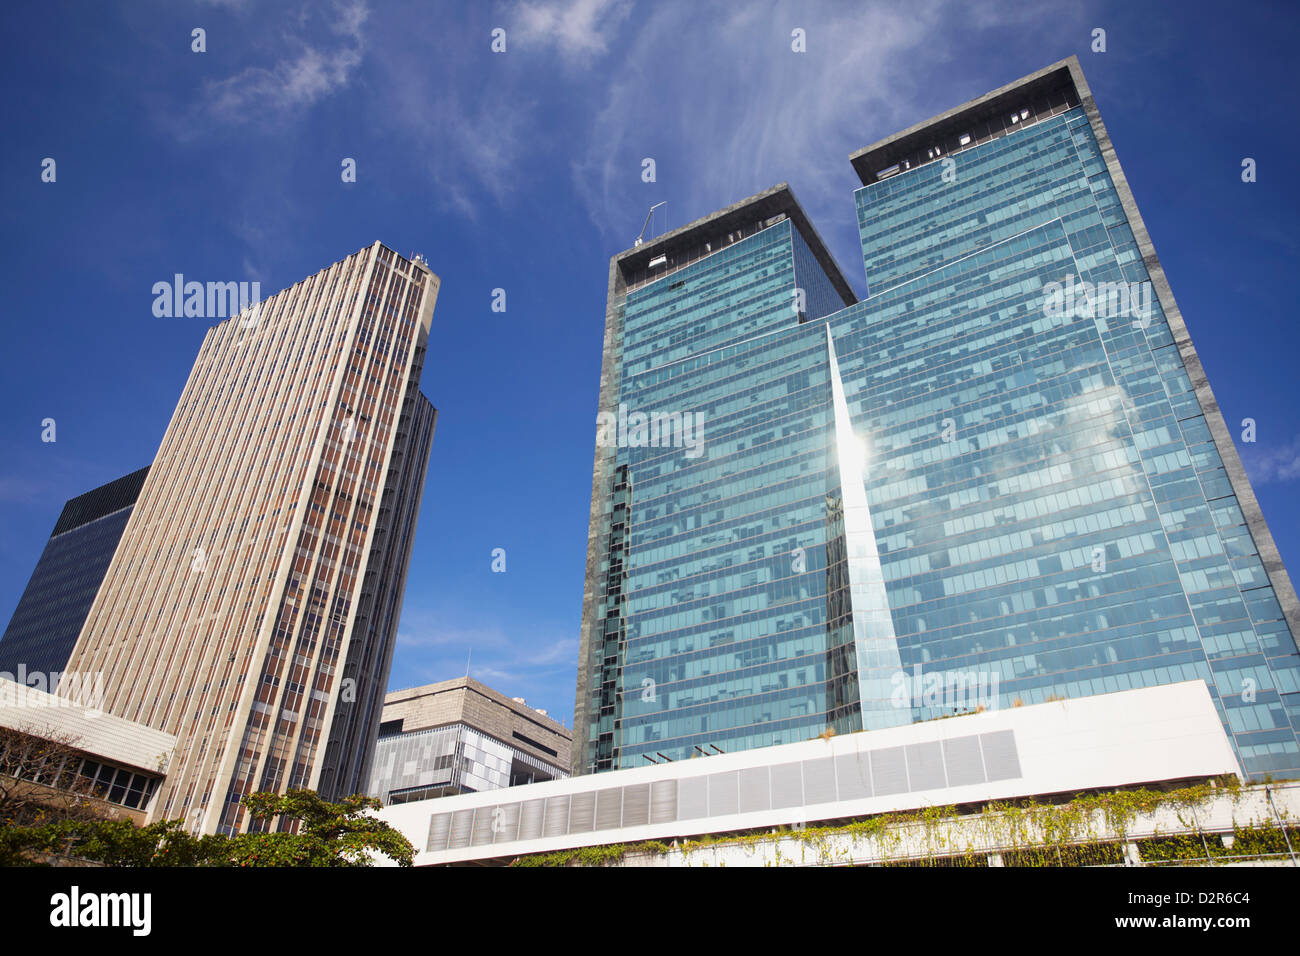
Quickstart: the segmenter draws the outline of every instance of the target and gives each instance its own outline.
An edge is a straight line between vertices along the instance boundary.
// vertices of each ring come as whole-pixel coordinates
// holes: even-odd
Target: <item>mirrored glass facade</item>
[[[614,258],[600,411],[682,413],[704,437],[693,446],[631,427],[598,439],[575,732],[575,772],[591,772],[947,716],[956,710],[948,697],[909,693],[924,679],[948,687],[975,679],[992,691],[986,705],[1007,707],[1199,678],[1207,682],[1246,773],[1256,776],[1300,773],[1300,661],[1296,647],[1297,603],[1077,64],[1069,60],[854,155],[864,186],[854,195],[869,296],[856,304],[787,189],[782,186]],[[758,216],[761,227],[721,244],[735,220]]]

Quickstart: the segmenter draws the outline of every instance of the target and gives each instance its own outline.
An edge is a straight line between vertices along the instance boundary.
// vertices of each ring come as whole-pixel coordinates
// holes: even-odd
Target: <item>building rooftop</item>
[[[92,756],[127,766],[156,773],[164,773],[176,743],[175,737],[162,731],[107,713],[94,706],[92,687],[83,687],[72,696],[59,696],[0,677],[0,727],[58,741]]]
[[[783,215],[793,223],[815,256],[846,306],[856,303],[858,299],[825,244],[795,198],[788,183],[781,183],[676,229],[650,239],[615,256],[615,261],[627,279],[646,272],[651,262],[661,256],[671,258],[692,253],[705,241],[743,229],[750,235],[752,225]]]
[[[53,537],[130,506],[136,502],[150,466],[145,467],[93,489],[67,501],[51,534]]]
[[[1071,56],[993,91],[887,137],[852,154],[850,160],[863,185],[869,185],[905,169],[914,167],[998,137],[1037,120],[1079,105],[1090,94],[1077,57]]]
[[[455,723],[464,723],[481,732],[517,747],[567,771],[569,762],[572,732],[543,711],[530,707],[523,699],[509,697],[467,676],[432,684],[390,692],[386,695],[381,719],[380,736],[419,731]]]

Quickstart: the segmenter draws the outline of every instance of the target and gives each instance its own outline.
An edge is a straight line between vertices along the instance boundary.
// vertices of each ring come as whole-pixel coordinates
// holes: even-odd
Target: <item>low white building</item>
[[[416,865],[508,862],[517,857],[605,845],[658,841],[668,844],[706,835],[759,832],[950,805],[982,806],[994,802],[1147,786],[1164,788],[1241,774],[1205,683],[1195,681],[980,713],[881,730],[554,781],[495,792],[462,795],[383,808],[379,816],[402,831],[417,849]]]
[[[0,727],[8,731],[9,750],[25,736],[51,740],[60,745],[53,758],[35,763],[5,752],[5,746],[0,744],[0,772],[12,773],[29,782],[57,790],[67,789],[99,799],[128,811],[133,818],[142,820],[167,772],[176,744],[175,736],[100,710],[98,696],[92,692],[63,697],[0,677]]]

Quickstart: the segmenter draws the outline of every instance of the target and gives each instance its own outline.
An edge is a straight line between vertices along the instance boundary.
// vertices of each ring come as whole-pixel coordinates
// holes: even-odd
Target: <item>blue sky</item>
[[[402,687],[462,675],[471,647],[473,676],[571,722],[608,258],[631,244],[651,203],[667,201],[649,234],[677,226],[781,181],[789,182],[857,291],[863,291],[848,155],[854,150],[1066,56],[1078,53],[1225,416],[1236,435],[1245,416],[1257,420],[1257,443],[1239,446],[1286,563],[1300,568],[1300,429],[1294,361],[1299,129],[1291,97],[1298,14],[1287,4],[1046,3],[630,3],[608,0],[519,3],[287,2],[6,3],[0,14],[4,47],[1,168],[5,285],[0,382],[0,618],[11,614],[64,500],[151,461],[210,320],[154,318],[152,286],[178,272],[201,281],[259,280],[267,296],[379,238],[403,253],[422,252],[443,281],[422,386],[440,412],[390,687]],[[1258,182],[1241,183],[1241,158],[1257,159]],[[491,549],[506,548],[507,573],[491,573]],[[357,183],[340,181],[343,158],[356,159]],[[41,442],[41,420],[56,419],[57,442]],[[40,182],[43,158],[56,159],[56,182]],[[506,289],[506,313],[491,312],[492,289]],[[807,53],[791,52],[792,29],[805,29]],[[1096,27],[1106,29],[1106,53],[1088,49]],[[206,30],[206,53],[191,52],[193,28]],[[643,158],[656,159],[656,183],[641,181]],[[506,30],[506,53],[490,51],[493,29]]]

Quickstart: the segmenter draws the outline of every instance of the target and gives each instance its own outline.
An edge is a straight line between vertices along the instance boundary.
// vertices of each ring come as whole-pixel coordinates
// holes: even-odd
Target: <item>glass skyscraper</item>
[[[0,642],[0,675],[41,674],[47,686],[42,689],[53,690],[50,675],[63,673],[91,606],[113,556],[149,470],[147,466],[67,501],[52,531]]]
[[[1002,707],[1199,678],[1208,683],[1244,770],[1253,776],[1300,774],[1300,609],[1076,59],[1071,58],[864,149],[851,158],[864,186],[854,194],[869,296],[855,297],[784,184],[619,255],[611,261],[574,737],[574,772],[593,772],[930,719],[955,712],[949,698],[915,691],[978,681]]]

